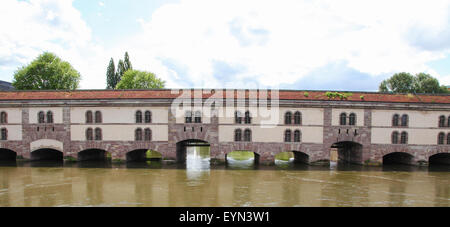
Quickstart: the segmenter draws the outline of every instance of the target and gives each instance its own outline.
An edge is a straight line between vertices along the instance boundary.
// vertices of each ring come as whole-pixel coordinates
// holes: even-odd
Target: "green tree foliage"
[[[123,60],[119,60],[119,62],[117,68],[116,77],[118,78],[118,82],[120,82],[125,72],[126,72],[125,67]]]
[[[125,72],[121,80],[117,86],[116,85],[116,89],[155,89],[164,88],[165,86],[165,82],[158,78],[152,73],[143,71],[133,70],[127,70],[129,71]]]
[[[125,72],[129,70],[132,70],[132,68],[133,70],[132,65],[129,58],[128,52],[125,53],[124,62],[124,71],[125,69],[124,73]]]
[[[52,53],[44,52],[28,65],[17,70],[14,75],[13,86],[18,90],[74,90],[78,88],[81,77],[78,71],[76,71],[67,61],[62,61],[59,57]]]
[[[420,73],[414,76],[409,73],[401,72],[403,73],[398,73],[394,75],[389,79],[382,82],[379,88],[380,92],[405,93],[433,93],[431,94],[440,93],[448,93],[448,89],[444,86],[440,86],[439,81],[428,74]]]
[[[110,62],[107,68],[107,89],[114,89],[118,83],[119,82],[117,76],[117,75],[115,71],[115,66],[113,58],[111,58]]]

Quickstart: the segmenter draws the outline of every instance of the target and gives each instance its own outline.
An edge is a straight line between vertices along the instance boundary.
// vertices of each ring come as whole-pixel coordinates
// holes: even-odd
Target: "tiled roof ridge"
[[[158,89],[136,90],[76,90],[70,91],[66,90],[52,91],[0,91],[0,100],[82,100],[105,99],[176,99],[179,95],[175,91],[202,91],[202,98],[209,98],[217,91],[224,91],[223,95],[226,97],[226,89],[178,89]],[[271,97],[273,91],[279,91],[279,100],[328,101],[349,101],[372,102],[418,103],[443,103],[450,104],[450,94],[402,94],[356,91],[331,91],[309,90],[278,90],[256,89],[231,89],[235,99],[238,91],[245,92],[245,98],[250,98],[250,92],[259,91],[268,91],[268,96]],[[342,96],[327,96],[327,92],[340,95]],[[214,91],[210,93],[207,91]]]

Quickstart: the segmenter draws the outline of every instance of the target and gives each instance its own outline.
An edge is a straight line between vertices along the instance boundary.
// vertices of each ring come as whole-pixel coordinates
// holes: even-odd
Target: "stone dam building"
[[[331,154],[336,152],[340,161],[364,165],[396,163],[415,165],[439,164],[450,165],[450,95],[438,95],[387,94],[355,92],[344,97],[335,97],[324,91],[281,91],[245,90],[220,91],[210,90],[133,90],[129,91],[93,90],[74,91],[0,91],[0,160],[71,160],[84,161],[110,158],[119,161],[145,161],[147,150],[158,151],[164,160],[185,161],[187,146],[209,146],[212,162],[226,162],[227,154],[234,151],[249,151],[255,153],[255,161],[266,164],[274,163],[275,156],[282,152],[293,152],[296,162],[312,164],[329,162]],[[189,110],[172,108],[176,102],[186,102]],[[260,109],[270,110],[272,114],[269,122]]]

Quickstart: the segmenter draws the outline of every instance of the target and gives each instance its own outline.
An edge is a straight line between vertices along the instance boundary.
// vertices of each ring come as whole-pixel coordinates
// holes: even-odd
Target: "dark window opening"
[[[342,125],[343,126],[347,124],[347,114],[346,113],[342,113],[340,116],[340,125]]]
[[[140,128],[136,129],[135,134],[135,140],[138,141],[142,141],[143,137],[142,139],[142,130],[143,129]]]
[[[244,141],[249,142],[251,141],[252,137],[252,133],[250,129],[246,129],[244,133]]]
[[[136,114],[136,123],[142,123],[142,112],[141,111],[137,111]]]
[[[242,131],[241,129],[237,129],[236,131],[235,129],[235,142],[240,142],[242,139]]]
[[[291,142],[292,140],[292,134],[291,130],[286,130],[285,133],[285,139],[284,137],[285,142]]]
[[[87,111],[86,114],[86,123],[89,123],[87,124],[93,123],[93,115],[91,111]]]
[[[292,122],[292,114],[291,112],[287,112],[285,115],[285,123],[286,125],[290,125]]]
[[[146,111],[145,114],[145,122],[148,123],[152,123],[152,113],[150,111]]]
[[[86,131],[86,140],[91,141],[93,140],[93,132],[92,128],[88,128]]]
[[[6,128],[2,128],[1,131],[1,135],[0,139],[6,141],[8,138],[8,132]]]
[[[100,111],[96,111],[95,114],[95,123],[102,123],[102,113]]]
[[[294,142],[301,142],[301,131],[300,130],[296,130],[294,133]]]
[[[42,124],[45,123],[45,113],[42,111],[38,113],[38,123]]]
[[[102,130],[100,128],[96,128],[95,131],[95,140],[97,141],[101,141],[102,139]]]
[[[147,128],[146,130],[145,128],[144,137],[145,141],[151,141],[152,139],[152,133],[151,129]]]
[[[392,144],[398,144],[398,139],[399,133],[397,132],[393,132],[392,137]]]
[[[349,125],[354,126],[356,125],[356,114],[353,113],[349,115]]]

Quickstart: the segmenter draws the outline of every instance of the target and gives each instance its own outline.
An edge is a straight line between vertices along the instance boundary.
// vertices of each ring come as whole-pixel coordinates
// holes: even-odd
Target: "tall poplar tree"
[[[123,60],[119,60],[119,63],[118,64],[116,76],[118,80],[118,84],[120,82],[123,75],[126,72],[124,62]]]
[[[117,75],[115,70],[115,66],[113,58],[111,58],[110,62],[107,68],[107,89],[115,89],[115,88],[119,81],[118,80]]]
[[[132,65],[130,61],[128,52],[125,53],[124,61],[124,65],[125,71],[123,72],[129,71],[127,70],[132,70],[132,68],[133,70]]]

